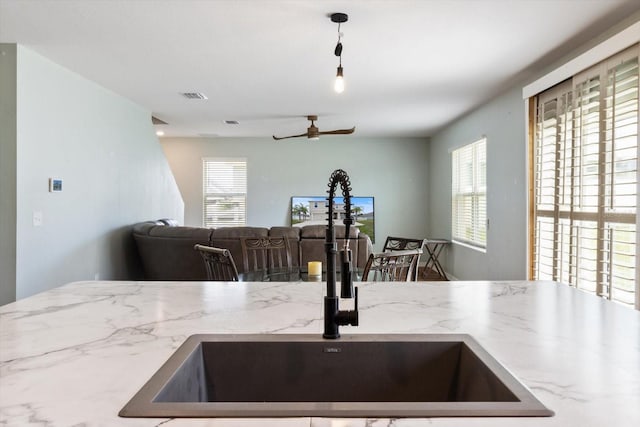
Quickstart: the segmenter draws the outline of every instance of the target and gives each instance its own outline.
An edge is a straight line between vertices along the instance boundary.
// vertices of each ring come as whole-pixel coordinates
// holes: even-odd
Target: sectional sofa
[[[196,243],[229,249],[239,271],[243,273],[243,256],[240,242],[243,237],[286,237],[290,243],[293,266],[306,266],[307,261],[322,261],[326,267],[325,240],[325,225],[313,225],[298,227],[275,226],[270,228],[260,227],[223,227],[215,229],[197,227],[177,226],[175,221],[164,219],[162,220],[138,223],[133,226],[132,232],[142,264],[145,280],[207,280],[206,272],[201,256],[192,248]],[[369,254],[373,252],[372,242],[368,236],[357,228],[350,227],[349,242],[355,266],[362,269],[366,264]],[[343,243],[345,228],[342,224],[334,227],[339,249]],[[339,260],[336,264],[339,269]]]

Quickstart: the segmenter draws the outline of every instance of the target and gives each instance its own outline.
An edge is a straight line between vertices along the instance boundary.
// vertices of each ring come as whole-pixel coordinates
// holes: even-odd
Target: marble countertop
[[[374,333],[469,333],[557,414],[549,418],[327,419],[323,418],[247,419],[119,419],[118,411],[191,333],[219,333],[322,334],[322,283],[77,282],[0,307],[0,426],[184,426],[191,427],[231,425],[342,427],[353,426],[558,426],[640,426],[640,313],[568,287],[549,282],[431,282],[403,284],[360,283],[360,327],[341,327],[341,334]]]

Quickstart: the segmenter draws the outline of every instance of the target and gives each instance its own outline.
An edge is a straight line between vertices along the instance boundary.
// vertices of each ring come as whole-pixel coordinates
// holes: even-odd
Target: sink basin
[[[549,416],[554,415],[532,393],[500,364],[469,335],[458,334],[372,335],[348,335],[336,340],[325,340],[319,335],[191,335],[118,414],[123,417],[283,417],[313,416],[334,417],[445,417],[468,416]]]

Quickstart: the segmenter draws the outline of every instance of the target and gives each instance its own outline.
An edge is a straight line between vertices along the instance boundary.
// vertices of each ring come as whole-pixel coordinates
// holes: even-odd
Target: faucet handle
[[[354,310],[341,310],[335,313],[335,317],[336,325],[347,325],[358,326],[359,321],[358,302],[358,287],[355,287],[355,291]],[[325,334],[325,338],[331,338],[330,333],[329,335]],[[336,301],[339,299],[335,296],[332,300]],[[327,297],[325,297],[326,302]]]
[[[351,325],[354,326],[358,326],[359,322],[358,300],[358,288],[357,286],[353,288],[355,293],[354,298],[354,309],[351,313],[352,320]]]
[[[352,260],[352,253],[350,249],[346,248],[340,252],[341,256],[341,298],[353,298]]]

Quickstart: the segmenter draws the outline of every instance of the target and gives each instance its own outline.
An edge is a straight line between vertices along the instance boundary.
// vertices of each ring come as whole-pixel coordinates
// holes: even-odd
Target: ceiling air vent
[[[167,125],[168,123],[154,116],[152,116],[152,124],[157,125]]]
[[[184,93],[181,93],[182,96],[188,99],[200,99],[204,100],[208,99],[208,97],[202,93],[196,92],[188,92]]]

